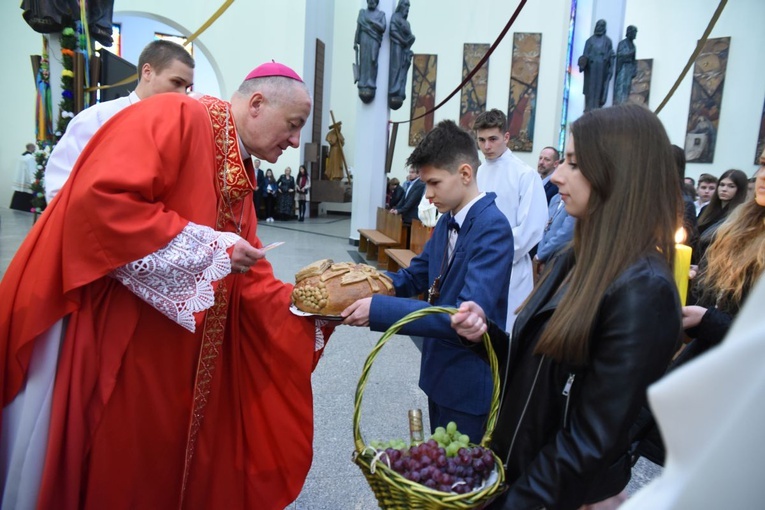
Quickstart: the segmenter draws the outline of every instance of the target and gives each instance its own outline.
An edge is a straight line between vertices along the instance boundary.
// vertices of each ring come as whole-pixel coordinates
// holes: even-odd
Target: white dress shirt
[[[63,136],[55,146],[46,164],[44,180],[46,200],[49,204],[66,182],[79,157],[86,145],[104,123],[121,110],[140,100],[135,92],[131,92],[129,96],[119,98],[94,105],[77,114],[69,123]]]

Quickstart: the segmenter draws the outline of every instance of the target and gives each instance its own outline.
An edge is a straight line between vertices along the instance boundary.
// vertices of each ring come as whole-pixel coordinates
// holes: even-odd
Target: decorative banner
[[[512,151],[531,152],[533,148],[535,109],[541,49],[541,33],[515,33],[513,44],[510,89],[508,109],[508,129],[510,136],[508,146]]]
[[[761,120],[761,124],[757,142],[756,145],[756,150],[754,162],[755,165],[760,165],[760,156],[765,148],[765,102],[763,105],[763,110]]]
[[[685,145],[685,153],[687,162],[701,163],[713,163],[716,140],[730,41],[730,37],[708,39],[695,62]]]
[[[627,102],[632,103],[641,104],[648,107],[649,103],[650,87],[652,72],[652,67],[653,59],[636,59],[637,68],[637,72],[631,83],[630,93]]]
[[[411,97],[411,119],[421,115],[427,111],[432,110],[436,103],[435,99],[437,68],[437,55],[415,54],[413,60],[412,92]],[[409,146],[416,146],[423,137],[434,127],[434,114],[433,112],[424,117],[411,122],[409,130]]]
[[[472,130],[473,123],[476,117],[486,109],[487,95],[488,65],[488,60],[482,67],[461,90],[461,95],[459,125],[467,130]],[[463,56],[462,79],[464,80],[471,70],[472,71],[490,48],[490,44],[482,44],[464,43]]]

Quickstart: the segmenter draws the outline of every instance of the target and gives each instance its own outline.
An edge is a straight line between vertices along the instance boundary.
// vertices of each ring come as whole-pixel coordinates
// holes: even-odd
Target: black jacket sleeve
[[[696,326],[687,330],[688,336],[703,344],[705,350],[721,343],[730,328],[733,321],[733,315],[725,312],[716,308],[710,307],[704,314],[700,323]]]
[[[604,297],[593,334],[589,363],[580,380],[575,381],[577,400],[572,402],[568,426],[562,427],[551,442],[544,447],[518,480],[510,487],[502,508],[506,510],[542,508],[574,510],[587,501],[589,490],[611,465],[627,458],[629,447],[629,430],[645,401],[647,387],[663,374],[669,362],[681,330],[680,306],[674,284],[668,276],[649,270],[640,270],[618,280],[611,286]]]

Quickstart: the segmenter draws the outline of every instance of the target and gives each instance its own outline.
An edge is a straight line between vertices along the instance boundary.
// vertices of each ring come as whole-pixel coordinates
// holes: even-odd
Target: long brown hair
[[[660,253],[671,268],[674,257],[674,234],[681,224],[680,184],[670,143],[663,126],[654,113],[639,105],[630,104],[590,111],[573,123],[571,129],[578,168],[592,186],[586,215],[578,219],[575,229],[573,245],[576,261],[565,293],[543,332],[535,351],[558,360],[581,365],[588,361],[590,339],[602,299],[609,285],[636,260],[649,252]]]
[[[743,171],[736,169],[729,169],[722,174],[717,182],[718,188],[721,181],[727,178],[734,182],[737,187],[736,194],[728,203],[724,205],[716,189],[711,198],[709,203],[704,208],[698,220],[698,225],[700,233],[730,214],[740,205],[744,203],[747,195],[747,189],[748,179],[746,175]]]
[[[718,229],[715,239],[706,252],[706,266],[699,278],[697,285],[701,302],[714,304],[728,312],[736,311],[740,306],[745,294],[765,269],[765,208],[752,199],[737,208]]]

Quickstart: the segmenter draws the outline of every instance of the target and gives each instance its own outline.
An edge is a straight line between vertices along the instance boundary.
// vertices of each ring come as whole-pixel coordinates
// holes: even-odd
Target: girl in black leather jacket
[[[558,185],[568,213],[578,218],[572,247],[551,261],[548,271],[521,309],[513,329],[512,340],[492,323],[486,324],[483,312],[475,303],[466,302],[452,319],[453,327],[466,339],[477,342],[487,327],[503,368],[500,413],[491,444],[505,464],[509,490],[491,505],[491,509],[575,509],[601,501],[599,508],[613,508],[625,498],[621,493],[630,479],[629,430],[646,398],[646,388],[664,373],[681,333],[680,304],[671,269],[674,256],[673,234],[680,224],[680,192],[669,140],[656,115],[635,104],[590,111],[573,123],[564,160],[551,179]]]

